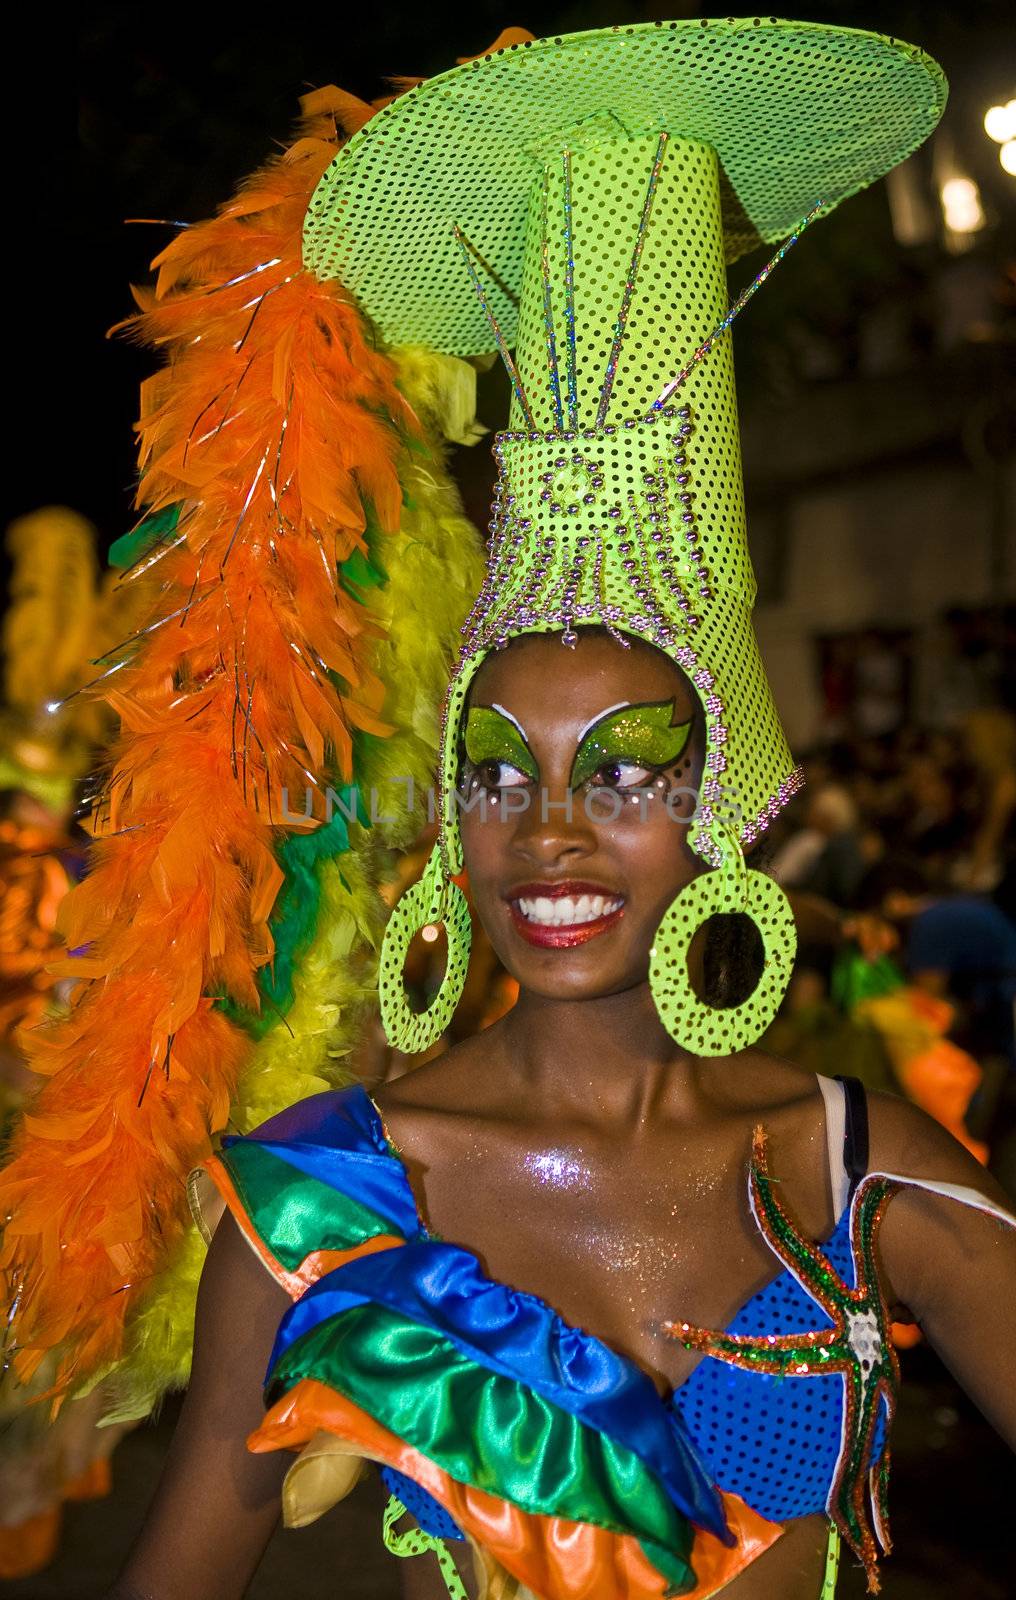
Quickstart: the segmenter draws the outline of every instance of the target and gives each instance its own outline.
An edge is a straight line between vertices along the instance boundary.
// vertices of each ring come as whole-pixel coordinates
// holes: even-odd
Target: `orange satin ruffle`
[[[375,1235],[346,1250],[319,1250],[310,1253],[295,1271],[286,1269],[272,1253],[255,1228],[226,1166],[217,1157],[211,1156],[190,1177],[189,1190],[192,1210],[205,1238],[209,1243],[220,1215],[213,1215],[196,1179],[205,1174],[211,1180],[247,1241],[272,1277],[296,1300],[314,1283],[328,1272],[355,1258],[405,1244],[403,1236],[384,1234]]]
[[[308,1516],[301,1505],[299,1460],[287,1476],[285,1503],[289,1523],[311,1520],[327,1507],[320,1477],[324,1452],[313,1441],[322,1434],[337,1436],[354,1449],[341,1452],[348,1459],[336,1461],[335,1501],[348,1491],[356,1475],[349,1470],[350,1453],[396,1468],[422,1486],[447,1510],[462,1530],[510,1573],[544,1600],[663,1600],[668,1583],[647,1558],[637,1538],[590,1524],[526,1512],[512,1503],[451,1478],[443,1468],[389,1431],[355,1404],[322,1383],[305,1378],[271,1409],[247,1442],[251,1451],[262,1452],[283,1448],[306,1452],[313,1471],[312,1508]],[[693,1558],[698,1583],[686,1600],[709,1600],[782,1535],[782,1526],[761,1518],[735,1496],[723,1494],[724,1510],[737,1542],[730,1548],[703,1530],[696,1531]]]

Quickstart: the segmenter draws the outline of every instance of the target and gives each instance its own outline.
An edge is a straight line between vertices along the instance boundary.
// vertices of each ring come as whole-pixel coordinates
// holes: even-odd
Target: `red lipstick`
[[[608,930],[622,917],[624,910],[623,896],[599,884],[569,880],[555,883],[529,883],[515,887],[505,895],[515,930],[529,943],[540,948],[557,949],[572,948],[585,943]],[[525,916],[520,907],[520,900],[557,899],[567,896],[578,898],[584,895],[622,902],[598,918],[573,924],[555,924],[539,923]]]

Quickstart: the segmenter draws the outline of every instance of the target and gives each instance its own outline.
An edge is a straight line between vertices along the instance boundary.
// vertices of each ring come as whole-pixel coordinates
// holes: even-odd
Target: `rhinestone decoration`
[[[665,130],[660,136],[639,221],[635,244],[626,280],[607,364],[605,379],[596,416],[596,428],[604,426],[627,324],[647,230],[650,220],[660,171],[669,137]]]
[[[664,388],[654,403],[653,409],[660,409],[688,379],[694,367],[710,353],[715,343],[732,325],[736,318],[798,240],[805,229],[819,215],[824,207],[819,203],[811,208],[793,232],[755,277],[737,297],[726,314],[710,334],[695,351],[689,360]]]
[[[691,678],[704,706],[707,742],[702,801],[688,834],[691,847],[712,866],[724,861],[728,835],[716,825],[734,804],[741,816],[743,842],[756,835],[802,779],[793,769],[764,677],[750,624],[754,582],[747,553],[729,339],[714,339],[709,359],[694,362],[679,403],[654,408],[664,370],[677,371],[725,316],[718,169],[714,152],[685,140],[660,134],[589,148],[577,139],[548,160],[531,187],[527,277],[523,285],[515,359],[529,414],[515,396],[512,425],[494,441],[497,470],[486,579],[467,622],[449,701],[460,707],[470,678],[483,655],[523,631],[555,631],[573,648],[583,623],[603,625],[619,640],[636,636],[669,652]],[[618,278],[603,278],[601,206],[608,190],[616,194],[631,233],[618,223],[611,245]],[[455,783],[457,713],[448,712],[441,780],[445,799]],[[444,809],[447,861],[453,873],[462,865],[456,811]],[[609,419],[621,402],[636,409]]]
[[[530,428],[535,426],[531,409],[517,368],[507,341],[499,323],[490,306],[489,300],[473,259],[475,250],[461,229],[456,224],[452,231],[459,248],[474,291],[487,320],[498,351],[508,373],[516,400]]]
[[[564,285],[565,299],[567,388],[568,408],[568,424],[570,429],[576,429],[578,424],[577,361],[577,342],[575,312],[575,271],[573,241],[572,159],[571,151],[566,149],[562,156],[565,263]]]
[[[564,432],[564,422],[556,339],[554,326],[552,288],[550,275],[548,234],[549,216],[549,175],[545,172],[543,187],[543,239],[541,249],[541,273],[543,292],[545,335],[547,350],[547,365],[556,427],[559,432]]]
[[[610,622],[639,633],[664,649],[672,647],[677,634],[698,626],[687,594],[690,588],[707,601],[712,595],[693,510],[684,510],[675,519],[672,506],[691,506],[688,437],[692,429],[690,408],[665,409],[641,430],[652,465],[636,465],[637,479],[619,477],[630,461],[616,456],[607,430],[586,430],[575,445],[566,445],[561,434],[504,433],[497,436],[494,451],[499,470],[487,580],[464,628],[463,659],[493,647],[501,636],[529,628],[569,628],[578,618],[599,620],[606,593],[606,572],[617,575],[618,603],[607,606]],[[506,552],[519,550],[537,519],[546,530],[531,566],[506,559]],[[612,456],[609,485],[603,458]]]

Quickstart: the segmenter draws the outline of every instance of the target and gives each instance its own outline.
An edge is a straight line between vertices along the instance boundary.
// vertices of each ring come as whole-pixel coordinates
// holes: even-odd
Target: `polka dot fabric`
[[[445,795],[441,848],[446,873],[461,869],[461,844],[451,795],[457,775],[459,719],[471,675],[487,650],[522,632],[555,630],[574,644],[578,624],[595,623],[648,640],[671,653],[700,694],[709,740],[701,810],[688,839],[704,860],[721,864],[729,832],[712,826],[722,810],[740,846],[754,839],[799,784],[759,659],[750,619],[755,587],[747,550],[730,339],[722,338],[692,371],[670,416],[652,410],[662,390],[726,313],[724,264],[758,241],[781,239],[817,206],[827,210],[904,159],[934,127],[946,99],[942,72],[920,49],[875,34],[764,18],[638,24],[512,45],[427,81],[387,105],[351,138],[317,186],[304,223],[304,261],[319,278],[338,278],[357,298],[388,344],[420,343],[462,356],[500,349],[516,393],[508,432],[498,438],[499,476],[487,577],[446,707],[441,776]]]
[[[692,372],[673,416],[643,421],[661,391],[726,312],[724,264],[758,241],[781,239],[817,206],[826,211],[903,160],[934,128],[946,100],[943,73],[920,49],[876,34],[762,18],[637,24],[512,45],[426,81],[386,106],[349,140],[314,191],[304,226],[304,261],[322,279],[339,278],[391,344],[420,343],[462,356],[500,349],[516,391],[510,428],[497,442],[500,472],[488,574],[446,710],[442,781],[447,796],[455,785],[459,718],[470,676],[486,650],[523,631],[559,630],[570,644],[579,623],[603,623],[666,648],[686,671],[703,701],[709,744],[701,814],[689,842],[709,862],[725,859],[709,810],[732,815],[740,844],[751,841],[799,784],[761,666],[749,616],[756,589],[747,552],[730,341],[724,337]],[[449,805],[441,847],[446,871],[462,867],[457,821]]]
[[[421,1053],[440,1038],[451,1020],[464,988],[471,944],[471,924],[467,900],[459,885],[447,883],[442,875],[438,851],[434,851],[421,878],[401,896],[386,925],[378,969],[380,1015],[388,1042],[406,1053]],[[425,1011],[416,1011],[410,1005],[404,982],[406,957],[412,941],[427,925],[443,925],[447,941],[446,966],[438,991]]]
[[[659,926],[650,955],[649,981],[657,1012],[672,1035],[703,1056],[710,1057],[743,1049],[761,1035],[774,1017],[789,981],[797,944],[796,926],[787,898],[772,879],[753,869],[741,874],[721,869],[701,875],[688,884],[671,904]],[[688,977],[688,951],[695,932],[710,916],[741,911],[752,918],[761,938],[764,953],[761,978],[753,991],[741,1004],[721,1008],[707,1004],[695,995]]]
[[[763,1517],[782,1522],[826,1509],[841,1441],[843,1413],[843,1379],[837,1374],[785,1378],[744,1370],[707,1355],[675,1394],[673,1404],[716,1484],[726,1492],[735,1493]],[[792,1333],[831,1326],[830,1319],[786,1270],[745,1304],[726,1331],[751,1336]],[[849,1233],[849,1212],[845,1212],[823,1250],[848,1286],[856,1282]],[[886,1440],[886,1416],[883,1408],[875,1435],[874,1461],[880,1459]]]
[[[382,1467],[380,1473],[382,1480],[391,1493],[397,1496],[407,1511],[411,1513],[422,1531],[436,1538],[464,1540],[465,1536],[450,1515],[430,1493],[412,1479],[390,1467]]]
[[[567,644],[581,625],[598,624],[644,639],[669,653],[685,671],[702,701],[708,746],[700,809],[688,840],[714,866],[731,855],[714,823],[728,822],[741,845],[752,839],[799,783],[757,651],[750,618],[756,585],[748,553],[731,341],[723,337],[694,369],[672,404],[654,407],[661,391],[726,313],[719,166],[709,146],[659,135],[605,143],[602,121],[594,118],[577,147],[548,165],[533,186],[515,361],[521,391],[540,428],[519,427],[521,406],[516,400],[511,427],[494,442],[498,471],[486,581],[466,626],[459,680],[451,689],[443,774],[446,794],[456,783],[458,717],[472,671],[486,652],[524,631],[559,631]],[[462,865],[455,813],[445,829],[449,868]],[[575,426],[552,427],[559,411]],[[575,306],[573,349],[569,306]]]
[[[308,209],[304,234],[304,262],[320,279],[338,278],[358,299],[390,345],[419,342],[462,356],[491,349],[490,329],[465,280],[452,226],[458,225],[501,280],[492,300],[509,344],[514,344],[530,187],[547,159],[584,124],[610,124],[622,140],[668,131],[717,150],[724,172],[724,231],[728,260],[760,240],[779,240],[818,200],[831,207],[904,159],[934,128],[946,100],[941,70],[918,48],[870,33],[765,17],[639,24],[514,45],[426,81],[381,110],[350,140],[323,178]]]

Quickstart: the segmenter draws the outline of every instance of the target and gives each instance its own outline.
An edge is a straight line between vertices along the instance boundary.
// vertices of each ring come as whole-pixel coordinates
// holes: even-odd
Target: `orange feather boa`
[[[131,326],[169,360],[142,388],[139,506],[148,513],[182,503],[177,531],[125,576],[148,590],[148,622],[99,688],[121,722],[87,878],[66,899],[60,920],[70,953],[57,972],[75,981],[68,1015],[24,1036],[33,1067],[44,1081],[13,1141],[12,1158],[0,1177],[0,1215],[8,1215],[0,1261],[12,1288],[15,1372],[27,1380],[47,1350],[61,1347],[61,1391],[117,1357],[128,1312],[182,1233],[186,1221],[185,1178],[222,1126],[249,1047],[246,1036],[213,1006],[217,994],[257,1008],[256,970],[273,956],[268,920],[282,879],[272,846],[281,824],[283,793],[351,774],[352,730],[389,731],[379,717],[383,688],[364,663],[374,624],[338,584],[337,565],[364,545],[367,504],[382,532],[397,532],[402,498],[397,467],[413,418],[395,386],[392,364],[366,339],[361,316],[339,285],[321,283],[301,268],[301,229],[309,196],[338,147],[337,119],[348,132],[375,109],[332,89],[304,101],[307,123],[296,145],[247,183],[215,219],[185,231],[156,259],[157,281]]]

